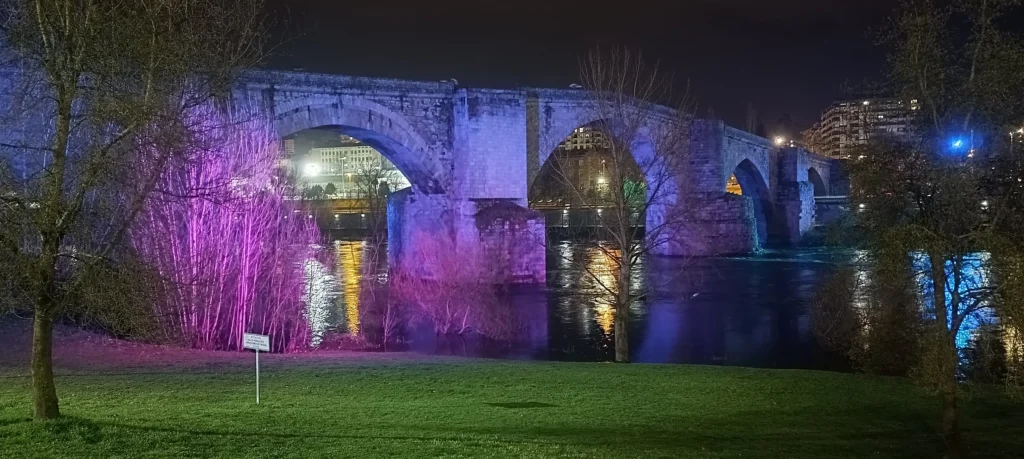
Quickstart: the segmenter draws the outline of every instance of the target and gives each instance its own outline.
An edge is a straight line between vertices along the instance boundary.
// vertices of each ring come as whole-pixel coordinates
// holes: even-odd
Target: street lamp
[[[783,146],[786,142],[786,141],[785,137],[781,136],[777,136],[774,138],[774,142],[776,146]]]

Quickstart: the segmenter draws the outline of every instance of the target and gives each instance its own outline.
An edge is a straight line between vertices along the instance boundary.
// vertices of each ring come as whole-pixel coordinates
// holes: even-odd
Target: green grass
[[[252,371],[241,365],[202,373],[162,369],[157,373],[67,375],[57,378],[64,420],[37,424],[30,421],[29,380],[22,375],[0,374],[0,458],[59,457],[537,457],[793,458],[938,457],[938,439],[934,432],[937,404],[904,380],[820,372],[764,370],[714,367],[522,362],[467,360],[317,362],[283,359],[264,363],[262,405],[254,405]],[[1020,457],[1024,452],[1024,415],[1019,407],[995,394],[978,394],[968,404],[965,430],[974,457]]]

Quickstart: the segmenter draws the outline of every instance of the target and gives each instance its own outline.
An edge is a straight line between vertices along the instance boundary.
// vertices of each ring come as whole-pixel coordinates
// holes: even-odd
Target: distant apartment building
[[[609,190],[608,185],[611,180],[609,176],[612,158],[610,154],[611,143],[601,131],[592,127],[581,127],[574,130],[552,153],[531,190],[530,202],[535,205],[546,206],[569,206],[586,202],[593,203],[595,198],[600,197]],[[628,174],[640,177],[639,169],[634,167]]]
[[[564,151],[591,151],[599,149],[606,149],[610,147],[610,144],[603,132],[592,127],[584,126],[575,129],[557,148]]]
[[[833,103],[823,114],[820,121],[803,133],[803,144],[810,150],[833,158],[848,159],[855,148],[868,142],[873,136],[886,135],[901,139],[909,138],[912,134],[912,119],[920,106],[916,99],[906,101],[895,98],[866,98],[854,100],[844,100]]]

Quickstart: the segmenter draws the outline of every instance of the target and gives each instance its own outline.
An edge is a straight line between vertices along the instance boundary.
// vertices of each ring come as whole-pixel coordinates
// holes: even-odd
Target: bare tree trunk
[[[43,284],[34,316],[32,354],[32,384],[34,404],[34,420],[50,420],[59,418],[59,408],[54,379],[52,360],[52,350],[53,338],[52,334],[53,324],[52,312],[53,302],[49,295],[51,290]]]
[[[935,253],[929,255],[931,265],[933,288],[933,300],[935,311],[935,320],[934,324],[938,349],[939,380],[938,385],[942,404],[941,419],[941,430],[945,447],[944,459],[956,459],[964,457],[963,446],[959,424],[959,413],[957,404],[958,392],[957,369],[957,352],[955,344],[955,336],[950,330],[945,288],[946,284],[945,258]]]
[[[627,257],[622,258],[618,275],[620,277],[619,288],[616,297],[614,316],[615,358],[615,362],[625,363],[629,363],[628,326],[630,299],[630,283],[631,263]]]

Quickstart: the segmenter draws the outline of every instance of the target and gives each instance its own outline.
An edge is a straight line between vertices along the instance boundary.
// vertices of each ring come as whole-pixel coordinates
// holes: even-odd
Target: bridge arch
[[[729,179],[732,175],[736,175],[736,171],[742,169],[743,173],[746,174],[752,178],[756,178],[757,192],[761,194],[761,187],[763,186],[764,194],[769,196],[771,191],[769,179],[770,175],[768,162],[767,151],[746,151],[744,150],[733,155],[725,154],[723,160],[723,167],[722,171],[724,175],[723,179]],[[754,188],[744,188],[744,195],[751,194]],[[756,182],[749,182],[748,186],[754,186]],[[766,155],[762,158],[758,153],[762,153]]]
[[[814,195],[816,197],[829,195],[828,187],[816,168],[814,167],[809,167],[807,173],[809,182],[813,185]]]
[[[649,128],[632,129],[628,136],[619,133],[626,130],[617,126],[615,121],[604,119],[594,119],[589,121],[562,123],[560,128],[552,131],[542,143],[540,172],[530,179],[528,192],[532,202],[539,188],[550,185],[552,174],[565,181],[568,177],[558,177],[554,170],[569,165],[557,163],[566,161],[566,158],[557,158],[555,154],[563,144],[575,140],[582,140],[586,146],[586,139],[576,139],[581,135],[599,135],[604,142],[616,142],[620,149],[628,152],[631,161],[621,161],[621,166],[629,168],[636,167],[633,171],[620,171],[628,177],[632,172],[643,180],[644,189],[647,193],[647,203],[653,205],[657,202],[663,205],[674,201],[677,188],[675,177],[666,172],[667,168],[659,159],[656,146]],[[570,161],[580,161],[572,164],[576,174],[580,173],[579,168],[605,167],[603,159],[600,165],[588,163],[593,159],[574,158]],[[594,183],[584,183],[584,192],[598,184],[592,176],[588,181]],[[586,154],[588,146],[578,151],[580,155]],[[658,184],[655,188],[647,184]],[[593,171],[583,170],[584,174]],[[656,192],[659,196],[651,196]]]
[[[772,217],[772,201],[768,183],[754,162],[748,158],[740,161],[733,170],[730,182],[734,180],[739,189],[739,194],[750,199],[752,203],[754,223],[757,237],[755,248],[763,246],[768,241],[769,231],[769,222]]]
[[[304,105],[275,115],[274,125],[277,135],[281,138],[309,129],[328,127],[335,129],[340,133],[354,138],[370,146],[379,152],[405,175],[414,189],[425,194],[444,194],[447,184],[445,169],[432,153],[429,144],[400,116],[379,105],[367,103],[350,104],[330,103]]]

